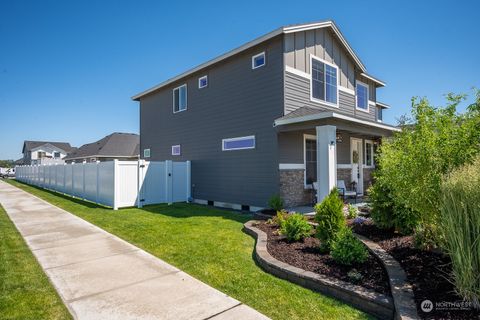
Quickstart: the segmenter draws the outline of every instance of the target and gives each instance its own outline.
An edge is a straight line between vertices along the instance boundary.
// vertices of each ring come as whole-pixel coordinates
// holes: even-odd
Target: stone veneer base
[[[255,256],[258,263],[264,270],[276,276],[290,281],[307,288],[341,300],[363,311],[382,319],[393,319],[394,315],[394,304],[392,298],[374,291],[339,280],[331,278],[292,266],[276,259],[269,254],[267,250],[267,234],[254,226],[258,221],[252,220],[244,223],[244,231],[248,234],[256,238],[255,252]]]

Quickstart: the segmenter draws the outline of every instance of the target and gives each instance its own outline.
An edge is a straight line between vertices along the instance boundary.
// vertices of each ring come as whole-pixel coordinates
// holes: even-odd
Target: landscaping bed
[[[322,254],[319,249],[320,242],[315,236],[307,237],[303,241],[295,242],[288,242],[285,237],[278,234],[278,226],[264,222],[260,222],[255,226],[266,233],[268,238],[267,248],[269,253],[275,258],[281,261],[305,270],[331,277],[363,287],[386,295],[390,295],[388,277],[380,262],[371,253],[364,263],[347,266],[338,263],[334,261],[330,254]],[[361,276],[361,280],[355,281],[347,275],[354,268]]]
[[[422,318],[433,319],[480,319],[480,313],[474,309],[466,310],[441,310],[435,309],[427,313],[422,311],[420,307],[423,300],[431,300],[434,304],[437,302],[461,302],[462,298],[455,294],[454,289],[454,285],[448,280],[448,276],[452,271],[450,258],[442,253],[430,250],[422,250],[415,247],[413,236],[403,236],[390,230],[382,230],[375,226],[371,220],[367,220],[362,223],[355,223],[351,220],[347,222],[353,229],[355,233],[365,236],[379,244],[382,248],[398,261],[405,272],[408,280],[412,286],[418,313]]]

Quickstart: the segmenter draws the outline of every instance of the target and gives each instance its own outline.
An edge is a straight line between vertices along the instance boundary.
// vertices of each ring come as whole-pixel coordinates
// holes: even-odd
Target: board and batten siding
[[[191,160],[192,198],[199,199],[262,207],[266,207],[269,197],[279,192],[278,153],[278,146],[276,133],[273,127],[273,121],[283,115],[283,42],[281,36],[268,41],[189,76],[140,99],[140,119],[141,151],[143,158],[143,150],[148,148],[152,151],[149,160]],[[245,136],[256,135],[256,149],[230,151],[222,151],[222,139]],[[187,110],[173,114],[172,109],[172,89],[187,83]],[[266,66],[251,70],[251,56],[266,51]],[[198,77],[208,75],[208,87],[198,89]],[[181,145],[181,156],[171,156],[171,145]]]
[[[310,79],[300,75],[292,73],[286,70],[284,75],[285,89],[284,96],[285,94],[285,115],[299,108],[307,106],[307,107],[316,108],[322,111],[331,111],[366,120],[376,121],[375,107],[371,105],[369,107],[369,113],[355,109],[355,95],[339,90],[339,106],[338,108],[310,100]]]
[[[306,73],[310,73],[310,55],[313,55],[328,62],[335,64],[339,67],[339,85],[353,90],[355,83],[355,76],[356,70],[352,59],[347,54],[333,33],[330,29],[321,28],[323,29],[310,30],[286,34],[284,40],[284,47],[285,65]]]

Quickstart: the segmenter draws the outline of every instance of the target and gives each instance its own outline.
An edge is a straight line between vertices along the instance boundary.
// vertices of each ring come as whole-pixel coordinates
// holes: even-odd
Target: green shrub
[[[412,99],[411,121],[407,118],[402,125],[402,131],[394,134],[392,138],[382,140],[376,160],[377,168],[375,175],[375,183],[371,191],[370,196],[372,203],[372,217],[379,227],[394,227],[402,233],[412,233],[419,228],[424,231],[425,239],[429,239],[429,235],[438,233],[435,229],[438,219],[440,205],[441,183],[443,175],[471,160],[480,152],[479,144],[480,138],[480,90],[477,90],[474,103],[470,105],[465,113],[457,113],[457,107],[467,96],[448,94],[446,107],[438,107],[431,105],[427,99]]]
[[[350,270],[347,274],[348,279],[352,282],[355,283],[359,283],[362,279],[363,277],[361,273],[359,272],[354,268],[355,269]]]
[[[442,244],[446,252],[450,255],[452,262],[452,279],[457,291],[463,298],[473,302],[478,309],[480,306],[480,278],[479,274],[480,270],[480,157],[477,157],[473,164],[467,165],[452,172],[445,180],[442,185],[442,192],[439,222],[440,226],[439,230],[443,237]]]
[[[333,242],[331,246],[331,255],[334,260],[339,263],[345,265],[351,265],[357,263],[361,263],[365,262],[368,256],[368,253],[366,248],[361,241],[354,236],[351,229],[347,227],[343,227],[338,233],[336,238]]]
[[[269,199],[268,203],[269,207],[270,208],[278,212],[282,210],[284,205],[283,199],[278,195],[274,195]]]
[[[328,251],[338,231],[346,225],[345,218],[343,214],[343,203],[339,197],[337,189],[335,187],[326,198],[320,203],[315,206],[315,220],[318,224],[316,231],[316,235],[321,241],[321,245],[320,249],[323,251]]]
[[[349,219],[353,219],[357,217],[358,215],[358,209],[354,206],[350,204],[348,204],[348,213],[347,218]]]
[[[276,216],[270,219],[268,219],[267,223],[269,224],[276,225],[281,228],[286,220],[290,214],[285,210],[280,210],[279,212],[278,210]]]
[[[280,233],[286,236],[288,241],[297,241],[302,240],[310,235],[312,227],[307,221],[305,217],[302,214],[296,213],[287,217],[285,221],[282,224],[280,231]]]

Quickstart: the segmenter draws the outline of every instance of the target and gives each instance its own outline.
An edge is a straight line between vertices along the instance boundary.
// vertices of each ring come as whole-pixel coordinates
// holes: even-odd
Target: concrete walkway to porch
[[[249,307],[209,286],[161,260],[107,232],[89,223],[22,190],[0,181],[0,202],[28,245],[75,319],[261,319],[268,318]]]

